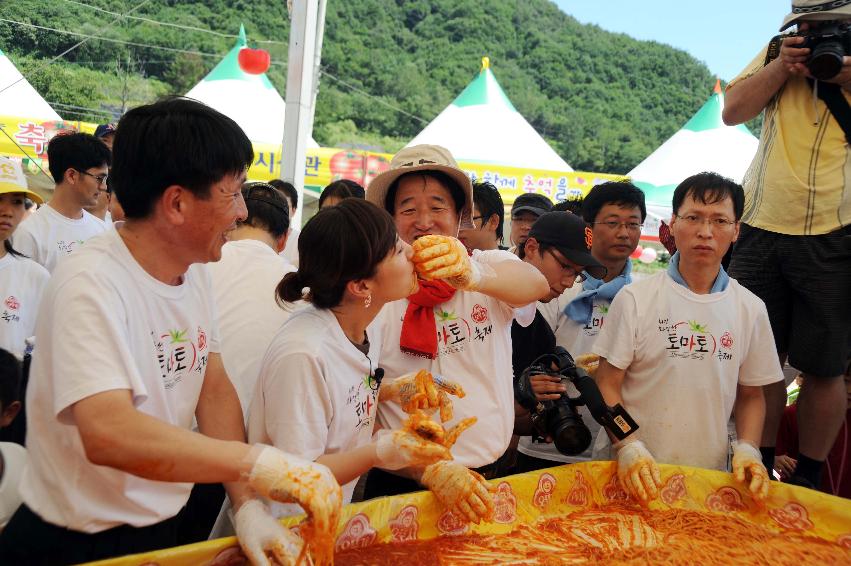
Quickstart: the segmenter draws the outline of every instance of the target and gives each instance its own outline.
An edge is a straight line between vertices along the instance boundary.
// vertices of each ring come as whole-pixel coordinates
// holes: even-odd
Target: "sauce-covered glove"
[[[494,505],[491,493],[493,489],[481,475],[453,461],[440,461],[425,468],[421,478],[421,483],[429,489],[443,506],[458,516],[477,524],[482,520],[490,520],[494,510]]]
[[[262,502],[256,499],[251,499],[243,504],[236,512],[234,519],[236,533],[240,545],[253,566],[271,566],[273,558],[275,564],[288,565],[297,564],[300,556],[304,553],[304,542],[296,535],[281,525],[278,521],[274,519],[269,510]]]
[[[641,441],[627,439],[614,445],[617,455],[617,462],[618,466],[617,473],[620,484],[626,492],[644,504],[658,497],[658,491],[662,484],[660,471],[653,457]]]
[[[767,497],[769,488],[769,478],[768,473],[763,463],[760,451],[747,441],[737,441],[733,446],[733,452],[732,465],[734,477],[738,482],[747,483],[754,500],[761,501]]]
[[[251,452],[249,458],[257,454],[248,477],[248,483],[257,493],[272,500],[287,503],[296,502],[306,511],[308,518],[300,531],[310,546],[315,564],[332,564],[336,530],[342,506],[342,489],[331,472],[327,467],[281,451],[270,446],[257,445]]]
[[[452,402],[447,395],[453,395],[463,399],[465,392],[461,386],[438,375],[433,375],[427,371],[423,370],[415,373],[409,373],[381,386],[379,390],[379,402],[393,401],[400,405],[406,413],[411,414],[419,410],[430,414],[439,408],[442,423],[452,419],[453,411]]]
[[[430,280],[440,279],[457,289],[467,291],[473,291],[477,289],[483,277],[485,267],[476,262],[471,260],[466,248],[458,239],[448,236],[436,235],[425,235],[415,240],[412,246],[414,251],[413,260],[417,272],[423,279]]]
[[[376,453],[378,461],[378,467],[389,470],[396,470],[409,467],[424,467],[441,460],[448,460],[452,459],[449,449],[441,444],[428,440],[404,430],[391,431],[383,429],[376,432]]]

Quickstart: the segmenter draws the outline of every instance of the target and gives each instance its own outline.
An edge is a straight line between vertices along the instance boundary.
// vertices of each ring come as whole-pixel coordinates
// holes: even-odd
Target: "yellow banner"
[[[459,162],[460,167],[474,180],[491,182],[498,188],[506,205],[511,205],[516,197],[525,193],[539,193],[547,196],[554,202],[584,196],[594,185],[605,181],[626,179],[622,176],[598,173],[576,172],[568,173],[466,162]],[[330,148],[307,149],[304,182],[306,192],[316,197],[329,182],[345,178],[353,180],[366,187],[377,175],[389,169],[392,155],[358,150]],[[58,133],[65,130],[93,133],[97,124],[75,121],[40,121],[22,117],[0,116],[0,155],[22,158],[26,170],[33,175],[48,171],[46,150],[48,141]],[[251,180],[268,180],[281,177],[281,145],[254,144],[254,162],[247,173]]]
[[[472,525],[443,510],[430,493],[422,492],[373,500],[344,507],[339,526],[336,545],[337,551],[364,548],[377,543],[410,541],[474,533],[487,534],[507,533],[522,524],[531,525],[542,518],[595,509],[605,514],[607,505],[623,505],[626,496],[617,483],[614,462],[592,462],[564,466],[493,480],[496,485],[494,522]],[[678,509],[715,513],[732,516],[775,533],[792,533],[817,537],[846,547],[851,561],[851,507],[848,500],[773,481],[768,499],[761,505],[752,500],[746,488],[734,481],[731,474],[680,466],[661,465],[663,487],[659,498],[650,504],[651,512]],[[102,566],[139,566],[145,564],[164,566],[224,565],[241,555],[235,538],[231,537],[160,551],[92,563]],[[285,519],[284,524],[293,527],[301,521],[301,517]]]

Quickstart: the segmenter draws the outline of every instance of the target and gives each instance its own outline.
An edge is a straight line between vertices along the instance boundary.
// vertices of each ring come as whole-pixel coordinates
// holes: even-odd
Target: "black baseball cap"
[[[95,131],[94,135],[98,138],[102,138],[110,134],[114,134],[116,130],[116,125],[111,123],[109,124],[104,124],[98,125]]]
[[[607,268],[598,262],[591,254],[592,230],[581,217],[565,211],[556,211],[542,214],[531,227],[528,237],[533,238],[540,243],[551,245],[561,252],[565,258],[578,265],[583,266],[588,274],[597,279],[602,279],[607,274]]]
[[[552,210],[553,204],[546,196],[534,193],[527,193],[519,196],[513,201],[511,212],[512,216],[521,212],[528,211],[540,216]]]

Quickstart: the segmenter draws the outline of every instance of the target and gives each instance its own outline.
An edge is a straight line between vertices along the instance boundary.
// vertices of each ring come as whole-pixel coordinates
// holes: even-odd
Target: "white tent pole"
[[[309,137],[313,138],[313,127],[315,116],[316,103],[320,80],[321,56],[324,38],[324,28],[326,12],[327,0],[319,0],[318,12],[316,30],[316,42],[314,56],[314,74],[312,95],[310,111],[309,132]]]
[[[285,101],[285,118],[281,170],[283,179],[293,183],[300,195],[299,199],[302,205],[298,207],[294,220],[297,226],[301,225],[302,212],[304,208],[304,180],[306,149],[311,129],[311,97],[313,89],[314,73],[313,65],[315,49],[317,24],[318,0],[293,0],[292,5],[288,60],[288,68]]]

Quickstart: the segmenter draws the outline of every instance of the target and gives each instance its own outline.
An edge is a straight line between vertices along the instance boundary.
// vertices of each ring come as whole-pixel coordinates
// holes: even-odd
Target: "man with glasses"
[[[546,303],[539,303],[539,310],[554,332],[556,344],[568,350],[574,357],[591,352],[596,338],[603,326],[611,302],[619,291],[632,281],[630,255],[638,245],[642,224],[646,216],[644,193],[630,182],[608,182],[593,187],[582,203],[581,215],[591,226],[591,256],[606,268],[606,276],[599,278],[590,275],[579,285],[573,285],[560,296]],[[530,436],[520,438],[518,449],[518,471],[529,471],[566,463],[572,463],[591,460],[592,447],[577,455],[569,456],[559,453],[553,444]],[[573,397],[579,394],[571,384],[566,386],[555,380],[542,376],[540,387],[543,394],[556,395],[566,391]],[[594,436],[601,428],[584,406],[579,408],[580,414]]]
[[[655,461],[721,470],[729,470],[727,422],[735,409],[737,440],[733,445],[732,469],[737,480],[746,482],[755,500],[766,498],[769,479],[758,449],[765,413],[762,386],[782,380],[780,365],[770,345],[773,339],[765,304],[724,272],[720,261],[738,236],[744,198],[741,186],[714,173],[702,173],[685,179],[674,191],[671,226],[678,248],[667,270],[623,288],[615,297],[592,351],[601,357],[595,379],[608,405],[622,404],[638,423],[639,431],[609,449],[609,438],[599,433],[594,456],[617,458],[619,483],[635,498],[645,501],[656,498],[662,481]]]
[[[14,247],[52,272],[60,259],[73,251],[90,238],[106,230],[104,222],[85,210],[85,207],[95,207],[102,192],[107,190],[106,182],[111,161],[111,151],[102,141],[89,134],[72,133],[55,136],[48,145],[49,170],[55,182],[53,196],[49,202],[21,223],[13,238]]]
[[[512,205],[511,214],[511,223],[510,240],[513,247],[508,250],[513,253],[517,254],[519,247],[526,241],[531,227],[540,216],[552,210],[553,203],[544,195],[533,193],[519,195]]]
[[[498,189],[492,184],[488,182],[473,182],[473,228],[459,230],[459,239],[470,250],[507,250],[502,245],[503,238],[504,204]]]
[[[549,294],[539,300],[533,323],[525,327],[515,321],[511,326],[511,360],[514,370],[514,380],[519,379],[524,370],[539,356],[553,353],[556,346],[556,338],[552,328],[541,312],[546,304],[558,300],[564,291],[583,281],[586,275],[600,279],[606,276],[606,269],[591,253],[591,230],[580,217],[570,212],[546,212],[533,224],[526,240],[518,247],[518,256],[525,262],[535,267],[546,278],[550,288]],[[539,400],[555,400],[565,390],[563,386],[554,382],[557,378],[544,375],[532,377],[532,383]],[[532,434],[531,420],[528,411],[515,402],[514,433],[520,435]],[[518,457],[519,471],[528,471],[525,461],[522,452]],[[559,462],[548,462],[546,466],[539,467],[557,466]],[[526,435],[520,440],[529,440]]]

